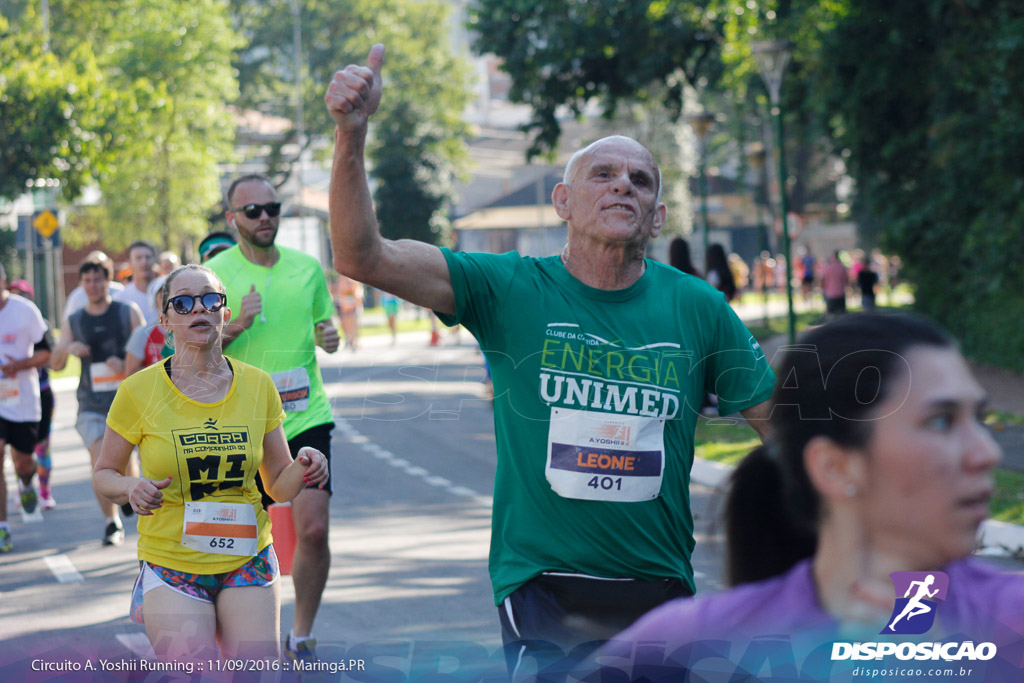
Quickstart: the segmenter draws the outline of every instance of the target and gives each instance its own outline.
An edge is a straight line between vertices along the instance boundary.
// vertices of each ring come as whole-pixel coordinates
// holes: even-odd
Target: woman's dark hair
[[[731,301],[736,295],[737,291],[735,281],[728,263],[725,251],[721,244],[716,243],[709,245],[706,257],[706,273],[709,274],[713,272],[717,274],[718,278],[716,285],[717,289],[723,293],[727,301]]]
[[[676,237],[671,242],[669,248],[669,262],[671,266],[685,273],[699,277],[703,277],[693,264],[689,247],[687,241],[681,237]]]
[[[909,314],[849,314],[801,335],[797,345],[787,350],[778,367],[770,423],[771,440],[746,456],[733,473],[725,507],[728,583],[735,585],[779,575],[815,552],[821,512],[819,498],[804,467],[804,450],[810,440],[821,435],[844,447],[867,447],[873,432],[872,421],[878,408],[907,370],[906,355],[914,347],[956,348],[953,340],[929,322]]]

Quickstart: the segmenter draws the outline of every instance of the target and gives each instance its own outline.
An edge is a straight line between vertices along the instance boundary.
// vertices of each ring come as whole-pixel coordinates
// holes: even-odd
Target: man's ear
[[[552,200],[558,216],[564,220],[568,221],[571,215],[569,201],[569,191],[568,186],[563,183],[558,183],[554,188],[552,195]]]
[[[664,225],[667,215],[667,208],[665,204],[659,203],[654,214],[651,234],[651,238],[657,237]]]

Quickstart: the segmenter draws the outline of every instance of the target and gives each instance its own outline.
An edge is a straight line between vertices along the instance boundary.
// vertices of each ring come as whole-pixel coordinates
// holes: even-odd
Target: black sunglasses
[[[204,307],[209,312],[218,312],[226,303],[226,294],[217,292],[210,292],[200,295],[193,295],[185,294],[172,297],[167,300],[164,308],[165,314],[169,306],[173,307],[174,311],[182,316],[191,313],[195,306],[196,301],[200,301]]]
[[[270,218],[279,216],[282,206],[281,202],[271,202],[263,204],[248,204],[239,208],[233,209],[233,211],[241,211],[248,218],[252,220],[258,219],[264,210]]]

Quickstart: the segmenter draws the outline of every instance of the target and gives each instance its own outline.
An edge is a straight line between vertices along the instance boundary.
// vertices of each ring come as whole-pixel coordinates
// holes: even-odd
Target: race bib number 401
[[[664,468],[664,419],[603,413],[562,408],[552,408],[549,432],[546,477],[553,490],[564,498],[617,502],[639,502],[655,499],[660,492]]]

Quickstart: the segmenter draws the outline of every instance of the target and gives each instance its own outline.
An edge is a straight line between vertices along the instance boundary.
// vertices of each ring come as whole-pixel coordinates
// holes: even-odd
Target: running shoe
[[[40,506],[42,510],[47,510],[54,509],[57,505],[55,500],[51,494],[45,494],[41,492],[40,495]]]
[[[34,486],[30,485],[30,486],[21,490],[20,499],[22,510],[27,514],[32,514],[36,510],[38,503],[38,496]]]
[[[284,638],[283,649],[287,658],[292,661],[301,661],[304,663],[310,663],[319,661],[315,651],[316,643],[316,639],[312,638],[299,642],[294,650],[290,646],[290,639],[287,634]]]
[[[11,534],[8,528],[0,528],[0,553],[10,552],[13,546]]]
[[[106,525],[103,541],[103,544],[109,546],[118,546],[124,543],[125,537],[124,527],[115,522],[111,522]]]

